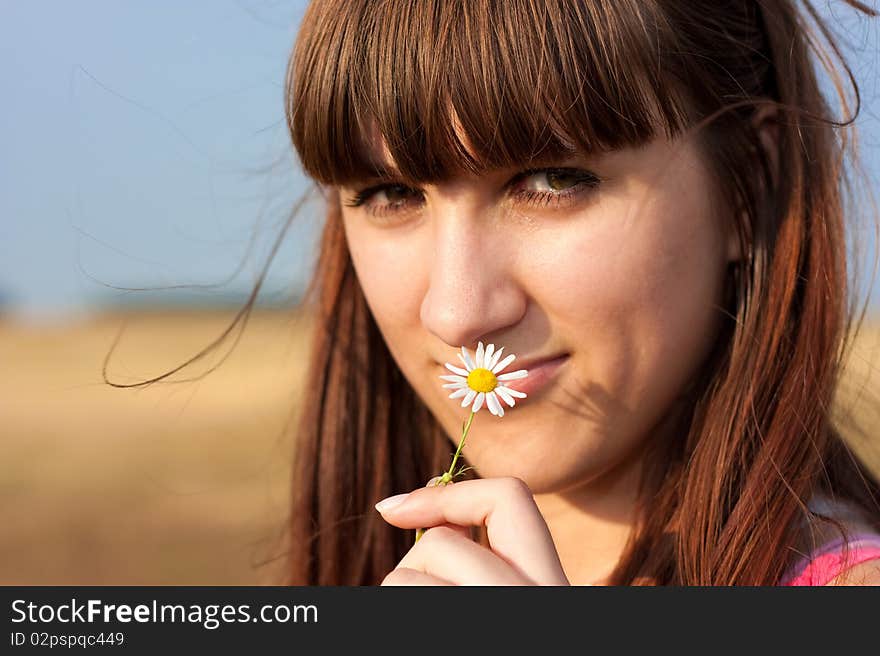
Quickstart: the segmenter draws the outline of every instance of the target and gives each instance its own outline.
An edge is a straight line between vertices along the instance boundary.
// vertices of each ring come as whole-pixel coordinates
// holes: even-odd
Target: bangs
[[[676,52],[675,35],[662,20],[659,9],[646,0],[599,0],[590,2],[521,0],[425,1],[401,0],[320,0],[311,2],[302,24],[287,76],[287,122],[305,173],[321,184],[343,185],[362,180],[393,177],[410,184],[428,184],[578,153],[606,151],[646,143],[662,129],[670,139],[687,125],[686,106],[671,80],[664,79],[664,53]],[[391,157],[396,170],[383,170],[378,139]]]

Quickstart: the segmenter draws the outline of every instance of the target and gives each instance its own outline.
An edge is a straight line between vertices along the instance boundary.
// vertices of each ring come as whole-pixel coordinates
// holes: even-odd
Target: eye
[[[416,200],[421,199],[421,192],[400,184],[380,184],[365,189],[358,192],[343,204],[348,207],[364,207],[372,216],[379,217],[403,211]]]
[[[598,186],[601,181],[599,177],[590,171],[574,168],[544,168],[524,171],[515,178],[513,182],[514,189],[511,195],[515,198],[532,205],[541,206],[553,205],[560,206],[572,203],[591,190]]]
[[[600,178],[592,172],[575,168],[543,168],[526,170],[515,176],[507,186],[510,197],[516,202],[534,206],[562,206],[574,203],[601,183]],[[364,207],[368,213],[377,218],[399,215],[417,208],[423,201],[423,192],[398,183],[385,183],[369,187],[356,193],[343,204],[348,207]]]

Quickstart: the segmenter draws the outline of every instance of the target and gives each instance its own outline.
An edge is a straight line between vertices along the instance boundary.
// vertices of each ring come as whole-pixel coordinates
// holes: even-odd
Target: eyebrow
[[[360,184],[371,184],[376,182],[399,179],[404,177],[400,171],[393,165],[385,162],[379,159],[374,158],[373,153],[361,151],[359,154],[360,158],[364,165],[365,171],[359,172],[353,176],[350,182]]]
[[[367,165],[371,170],[370,179],[378,179],[397,178],[402,177],[401,172],[394,166],[386,163],[367,159]]]
[[[496,167],[485,172],[489,175],[509,170],[524,168],[536,169],[559,163],[560,165],[573,164],[572,160],[590,160],[599,155],[597,153],[591,154],[575,149],[573,150],[563,150],[556,152],[548,152],[535,157],[530,162],[511,165],[507,167]],[[370,171],[359,178],[358,182],[365,183],[388,180],[404,179],[405,177],[394,165],[375,159],[368,155],[365,158],[365,162]]]

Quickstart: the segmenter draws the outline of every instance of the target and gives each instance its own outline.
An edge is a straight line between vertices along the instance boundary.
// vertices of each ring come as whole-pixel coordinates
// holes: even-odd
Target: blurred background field
[[[296,312],[259,310],[252,316],[237,346],[219,368],[199,381],[125,389],[112,388],[101,381],[102,362],[124,320],[127,328],[108,366],[108,378],[115,383],[130,383],[157,376],[185,362],[221,334],[231,321],[235,311],[115,312],[72,324],[39,328],[0,320],[0,427],[3,453],[0,472],[0,584],[261,584],[278,582],[279,533],[284,523],[291,451],[290,432],[284,429],[297,415],[296,397],[301,385],[308,325]],[[191,378],[216,364],[233,343],[229,340],[206,360],[173,375],[172,379]]]
[[[199,381],[118,390],[102,383],[101,366],[123,321],[127,328],[107,370],[110,380],[123,385],[157,376],[185,362],[221,334],[236,313],[232,310],[106,313],[78,323],[41,328],[0,320],[0,357],[4,374],[0,380],[0,423],[4,453],[0,470],[0,584],[271,584],[279,581],[293,432],[285,429],[298,415],[297,399],[302,388],[310,324],[298,312],[262,309],[255,312],[225,363]],[[880,471],[880,408],[875,404],[880,378],[871,370],[880,365],[880,331],[872,321],[854,352],[850,382],[839,407],[848,409],[858,388],[868,393],[854,411],[868,423],[868,442],[858,438],[853,446]],[[235,341],[231,339],[206,360],[175,374],[172,379],[190,378],[218,363]]]

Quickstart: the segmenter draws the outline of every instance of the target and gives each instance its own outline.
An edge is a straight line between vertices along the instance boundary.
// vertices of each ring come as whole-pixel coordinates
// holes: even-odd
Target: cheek
[[[671,191],[637,204],[624,197],[603,206],[600,215],[590,216],[591,227],[580,236],[558,242],[566,244],[563,254],[556,250],[557,262],[571,262],[571,266],[545,266],[541,279],[551,311],[566,327],[570,343],[582,346],[583,375],[614,395],[632,411],[651,408],[653,413],[659,411],[689,379],[705,356],[715,334],[725,265],[722,243],[714,227],[714,219],[707,200]]]
[[[368,235],[361,237],[355,232],[349,232],[349,249],[354,267],[368,304],[380,328],[390,331],[395,327],[411,324],[414,318],[418,321],[419,294],[425,261],[420,247],[410,240],[405,245],[391,237],[378,239]]]
[[[388,349],[404,375],[415,388],[418,384],[419,378],[423,374],[425,349],[419,321],[419,309],[422,295],[425,257],[423,249],[409,240],[406,245],[390,237],[377,239],[372,235],[364,235],[360,240],[355,233],[349,241],[349,252],[369,309]]]

